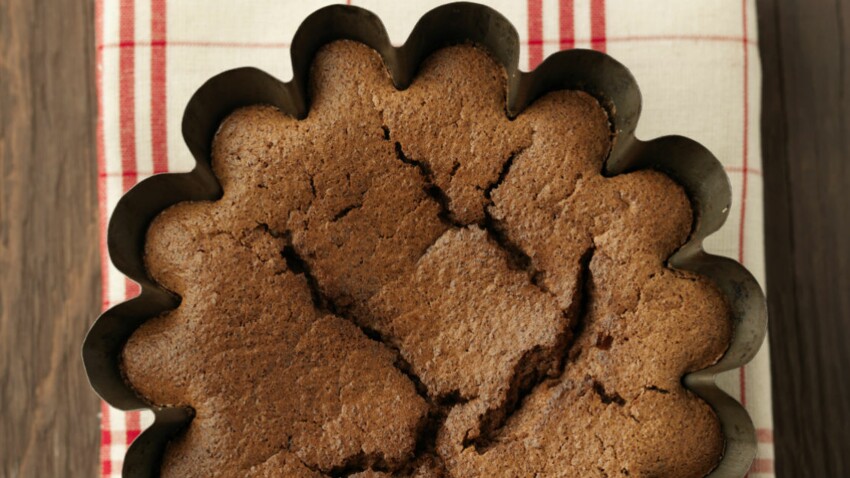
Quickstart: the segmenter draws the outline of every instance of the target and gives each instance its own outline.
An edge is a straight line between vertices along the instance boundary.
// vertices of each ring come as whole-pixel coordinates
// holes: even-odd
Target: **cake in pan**
[[[481,49],[467,44],[439,49],[425,60],[409,89],[396,90],[378,53],[359,43],[337,40],[318,51],[311,70],[309,116],[299,121],[265,104],[238,109],[223,121],[213,143],[212,165],[225,193],[217,202],[182,202],[160,213],[146,234],[145,261],[151,278],[183,298],[178,308],[146,322],[125,344],[121,366],[130,385],[151,404],[191,407],[196,413],[188,428],[168,445],[161,470],[163,477],[659,477],[703,477],[719,462],[725,443],[713,409],[681,385],[682,376],[718,361],[728,345],[731,331],[728,307],[717,287],[701,276],[668,268],[665,260],[688,239],[695,218],[685,190],[659,171],[639,171],[607,178],[601,173],[613,140],[608,113],[593,96],[579,91],[556,91],[539,98],[513,120],[505,114],[506,71]]]

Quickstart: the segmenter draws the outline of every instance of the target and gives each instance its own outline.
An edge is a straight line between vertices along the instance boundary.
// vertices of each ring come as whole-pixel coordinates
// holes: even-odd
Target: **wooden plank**
[[[93,477],[97,475],[98,401],[89,387],[81,365],[80,348],[83,335],[99,310],[99,268],[94,127],[95,123],[93,13],[91,1],[56,2],[24,0],[0,1],[0,417],[0,477]]]
[[[850,2],[839,0],[759,0],[759,24],[764,72],[762,133],[763,137],[767,268],[774,393],[776,462],[780,476],[850,476],[850,312],[850,134],[848,118],[850,106]]]

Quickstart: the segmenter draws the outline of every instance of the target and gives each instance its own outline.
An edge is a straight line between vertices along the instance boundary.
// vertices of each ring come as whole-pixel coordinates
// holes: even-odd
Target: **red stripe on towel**
[[[559,0],[559,48],[562,50],[575,48],[575,23],[574,0]]]
[[[747,0],[742,0],[743,41],[742,39],[743,51],[743,126],[742,169],[748,171],[748,146],[749,124],[749,89],[748,85],[749,57],[749,49],[747,41],[748,35]],[[741,201],[738,242],[739,251],[738,258],[742,264],[744,260],[746,204],[748,180],[748,174],[742,174]],[[742,405],[746,406],[746,376],[745,367],[740,367],[740,401]]]
[[[119,117],[120,135],[121,167],[125,173],[122,177],[122,187],[125,192],[137,183],[136,165],[135,106],[135,48],[120,49],[119,56]],[[119,38],[121,42],[135,40],[135,33],[134,0],[121,0],[120,7]],[[139,285],[129,279],[125,279],[125,296],[129,298],[139,294]]]
[[[162,173],[168,171],[167,137],[166,64],[166,37],[167,33],[166,20],[166,0],[152,0],[151,8],[151,132],[153,173]]]
[[[107,203],[105,153],[103,91],[103,52],[99,48],[96,52],[96,89],[98,109],[98,116],[96,126],[96,145],[97,165],[99,174],[98,183],[99,231],[101,278],[101,289],[102,309],[106,309],[108,305],[109,290],[108,271],[109,258],[107,252],[106,238],[107,220]],[[102,42],[104,37],[103,28],[103,0],[95,0],[95,31],[96,41]]]
[[[126,442],[128,446],[139,436],[141,432],[140,415],[141,412],[137,411],[130,411],[125,414],[126,426]]]
[[[528,18],[528,42],[529,62],[528,66],[529,70],[536,68],[543,61],[543,18],[542,20],[543,11],[542,0],[528,0],[527,4]]]
[[[591,48],[598,51],[604,52],[607,50],[606,31],[606,7],[605,0],[591,0]]]

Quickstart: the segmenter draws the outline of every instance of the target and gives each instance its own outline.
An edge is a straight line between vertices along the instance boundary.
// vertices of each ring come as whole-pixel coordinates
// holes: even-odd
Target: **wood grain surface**
[[[0,475],[4,478],[97,477],[98,401],[89,388],[80,362],[81,338],[99,310],[99,266],[94,122],[93,9],[89,1],[0,0]]]
[[[0,0],[0,477],[97,477],[98,403],[83,374],[79,354],[83,334],[99,310],[99,267],[96,188],[93,13],[91,1]],[[776,429],[776,466],[779,477],[850,477],[850,243],[850,24],[850,0],[758,0],[762,63],[764,70],[762,131],[767,263]]]
[[[764,71],[762,123],[767,265],[775,420],[776,465],[781,477],[850,477],[850,128],[850,2],[838,0],[762,0],[758,1],[762,59]]]

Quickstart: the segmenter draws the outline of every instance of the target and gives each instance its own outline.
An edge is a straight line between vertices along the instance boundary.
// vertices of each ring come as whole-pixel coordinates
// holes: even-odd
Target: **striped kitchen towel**
[[[642,89],[644,104],[637,135],[643,139],[669,134],[683,134],[706,145],[724,164],[733,184],[734,207],[724,228],[706,241],[708,250],[742,261],[764,286],[764,263],[762,187],[759,128],[761,71],[757,52],[755,0],[501,0],[488,3],[512,20],[522,39],[520,66],[531,70],[551,53],[567,48],[589,48],[605,51],[630,68]],[[121,195],[138,181],[154,173],[189,170],[194,162],[181,137],[182,112],[192,94],[206,79],[226,69],[254,65],[284,80],[292,76],[287,49],[297,27],[310,12],[332,2],[281,0],[234,2],[227,0],[96,0],[97,86],[99,109],[97,140],[103,274],[103,307],[110,307],[138,293],[136,284],[124,278],[108,261],[104,237],[107,218]],[[720,377],[721,386],[747,406],[758,430],[759,452],[750,476],[773,477],[773,454],[769,356],[766,343],[752,364]],[[118,411],[102,405],[101,476],[118,478],[127,446],[152,420],[148,413]],[[353,4],[372,10],[382,18],[394,43],[401,43],[422,13],[444,2],[437,0],[349,0]]]

